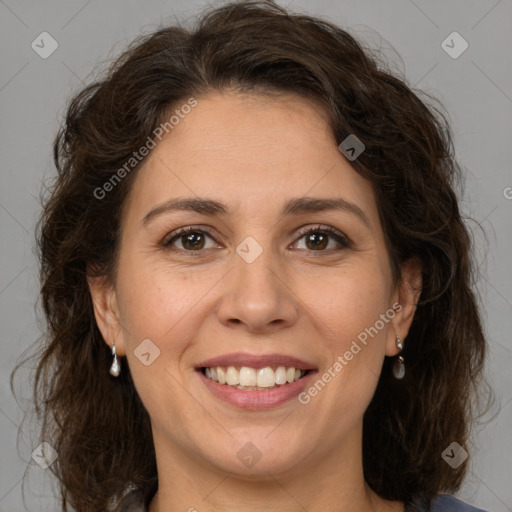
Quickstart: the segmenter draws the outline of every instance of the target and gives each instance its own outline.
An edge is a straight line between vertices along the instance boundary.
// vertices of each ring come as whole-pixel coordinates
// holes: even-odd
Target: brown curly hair
[[[325,20],[289,12],[270,1],[231,2],[203,14],[192,31],[177,24],[137,38],[100,78],[77,94],[69,104],[65,121],[54,142],[54,160],[58,174],[46,198],[38,229],[42,307],[48,324],[43,342],[38,345],[34,390],[35,411],[42,420],[41,440],[48,441],[59,454],[51,469],[59,481],[63,511],[96,512],[100,510],[123,510],[139,496],[148,504],[157,487],[157,470],[149,417],[137,393],[127,364],[117,380],[108,375],[111,356],[96,323],[86,277],[88,269],[95,268],[95,275],[113,277],[116,267],[121,211],[140,163],[100,201],[95,194],[147,139],[177,104],[226,88],[243,92],[292,92],[316,101],[325,109],[337,144],[354,133],[367,148],[351,165],[374,186],[395,280],[399,278],[401,266],[412,257],[421,261],[423,289],[403,353],[409,369],[401,382],[391,378],[391,360],[387,358],[374,396],[364,416],[363,439],[364,479],[384,499],[404,501],[408,511],[427,506],[435,494],[458,490],[467,471],[467,461],[455,470],[448,466],[440,455],[453,440],[466,447],[481,394],[486,343],[472,286],[473,268],[470,239],[458,207],[455,190],[462,173],[455,159],[449,123],[433,98],[412,88],[350,34]]]

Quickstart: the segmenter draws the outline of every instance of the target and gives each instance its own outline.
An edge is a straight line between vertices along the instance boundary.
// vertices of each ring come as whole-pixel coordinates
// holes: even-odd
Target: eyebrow
[[[298,215],[308,213],[320,212],[333,210],[346,212],[357,217],[369,228],[371,228],[371,224],[365,212],[357,205],[342,198],[317,198],[305,196],[289,200],[285,205],[282,211],[282,216]],[[229,208],[224,204],[216,200],[205,198],[178,198],[171,199],[157,206],[149,211],[142,220],[141,227],[145,227],[151,220],[165,213],[176,211],[193,211],[201,214],[214,216],[219,215],[224,216],[229,214]]]

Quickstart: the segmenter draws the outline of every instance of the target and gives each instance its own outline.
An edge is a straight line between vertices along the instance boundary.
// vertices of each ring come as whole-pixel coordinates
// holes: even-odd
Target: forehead
[[[341,194],[358,203],[371,219],[376,213],[372,186],[354,170],[339,151],[329,126],[327,113],[316,103],[294,94],[275,96],[229,93],[225,92],[197,98],[197,105],[184,115],[148,156],[133,185],[129,210],[136,209],[138,215],[156,203],[180,196],[217,197],[225,203],[229,202],[238,213],[245,208],[261,210],[261,206],[280,205],[289,198],[307,195],[325,197]]]

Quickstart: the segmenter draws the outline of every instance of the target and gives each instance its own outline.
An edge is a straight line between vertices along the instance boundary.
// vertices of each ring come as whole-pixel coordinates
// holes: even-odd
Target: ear
[[[403,342],[406,338],[412,323],[421,292],[422,284],[422,272],[420,260],[413,258],[403,263],[401,271],[401,276],[393,296],[393,308],[395,311],[395,316],[390,320],[391,326],[386,346],[386,356],[396,356],[400,351],[396,346],[396,336],[400,337]]]
[[[119,356],[124,356],[126,353],[123,336],[121,334],[121,326],[115,288],[105,276],[95,277],[88,276],[87,278],[89,289],[91,295],[96,322],[106,344],[110,347],[115,343],[116,345],[116,351]]]

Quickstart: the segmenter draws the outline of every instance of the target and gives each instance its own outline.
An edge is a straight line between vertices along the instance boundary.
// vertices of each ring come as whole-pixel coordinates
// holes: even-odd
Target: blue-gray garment
[[[448,495],[439,495],[432,501],[431,508],[430,512],[486,512],[481,509],[472,506],[458,499]]]
[[[430,511],[425,510],[424,512],[487,512],[479,508],[474,507],[452,496],[441,494],[432,500]],[[141,498],[139,502],[122,509],[126,512],[146,512]]]

